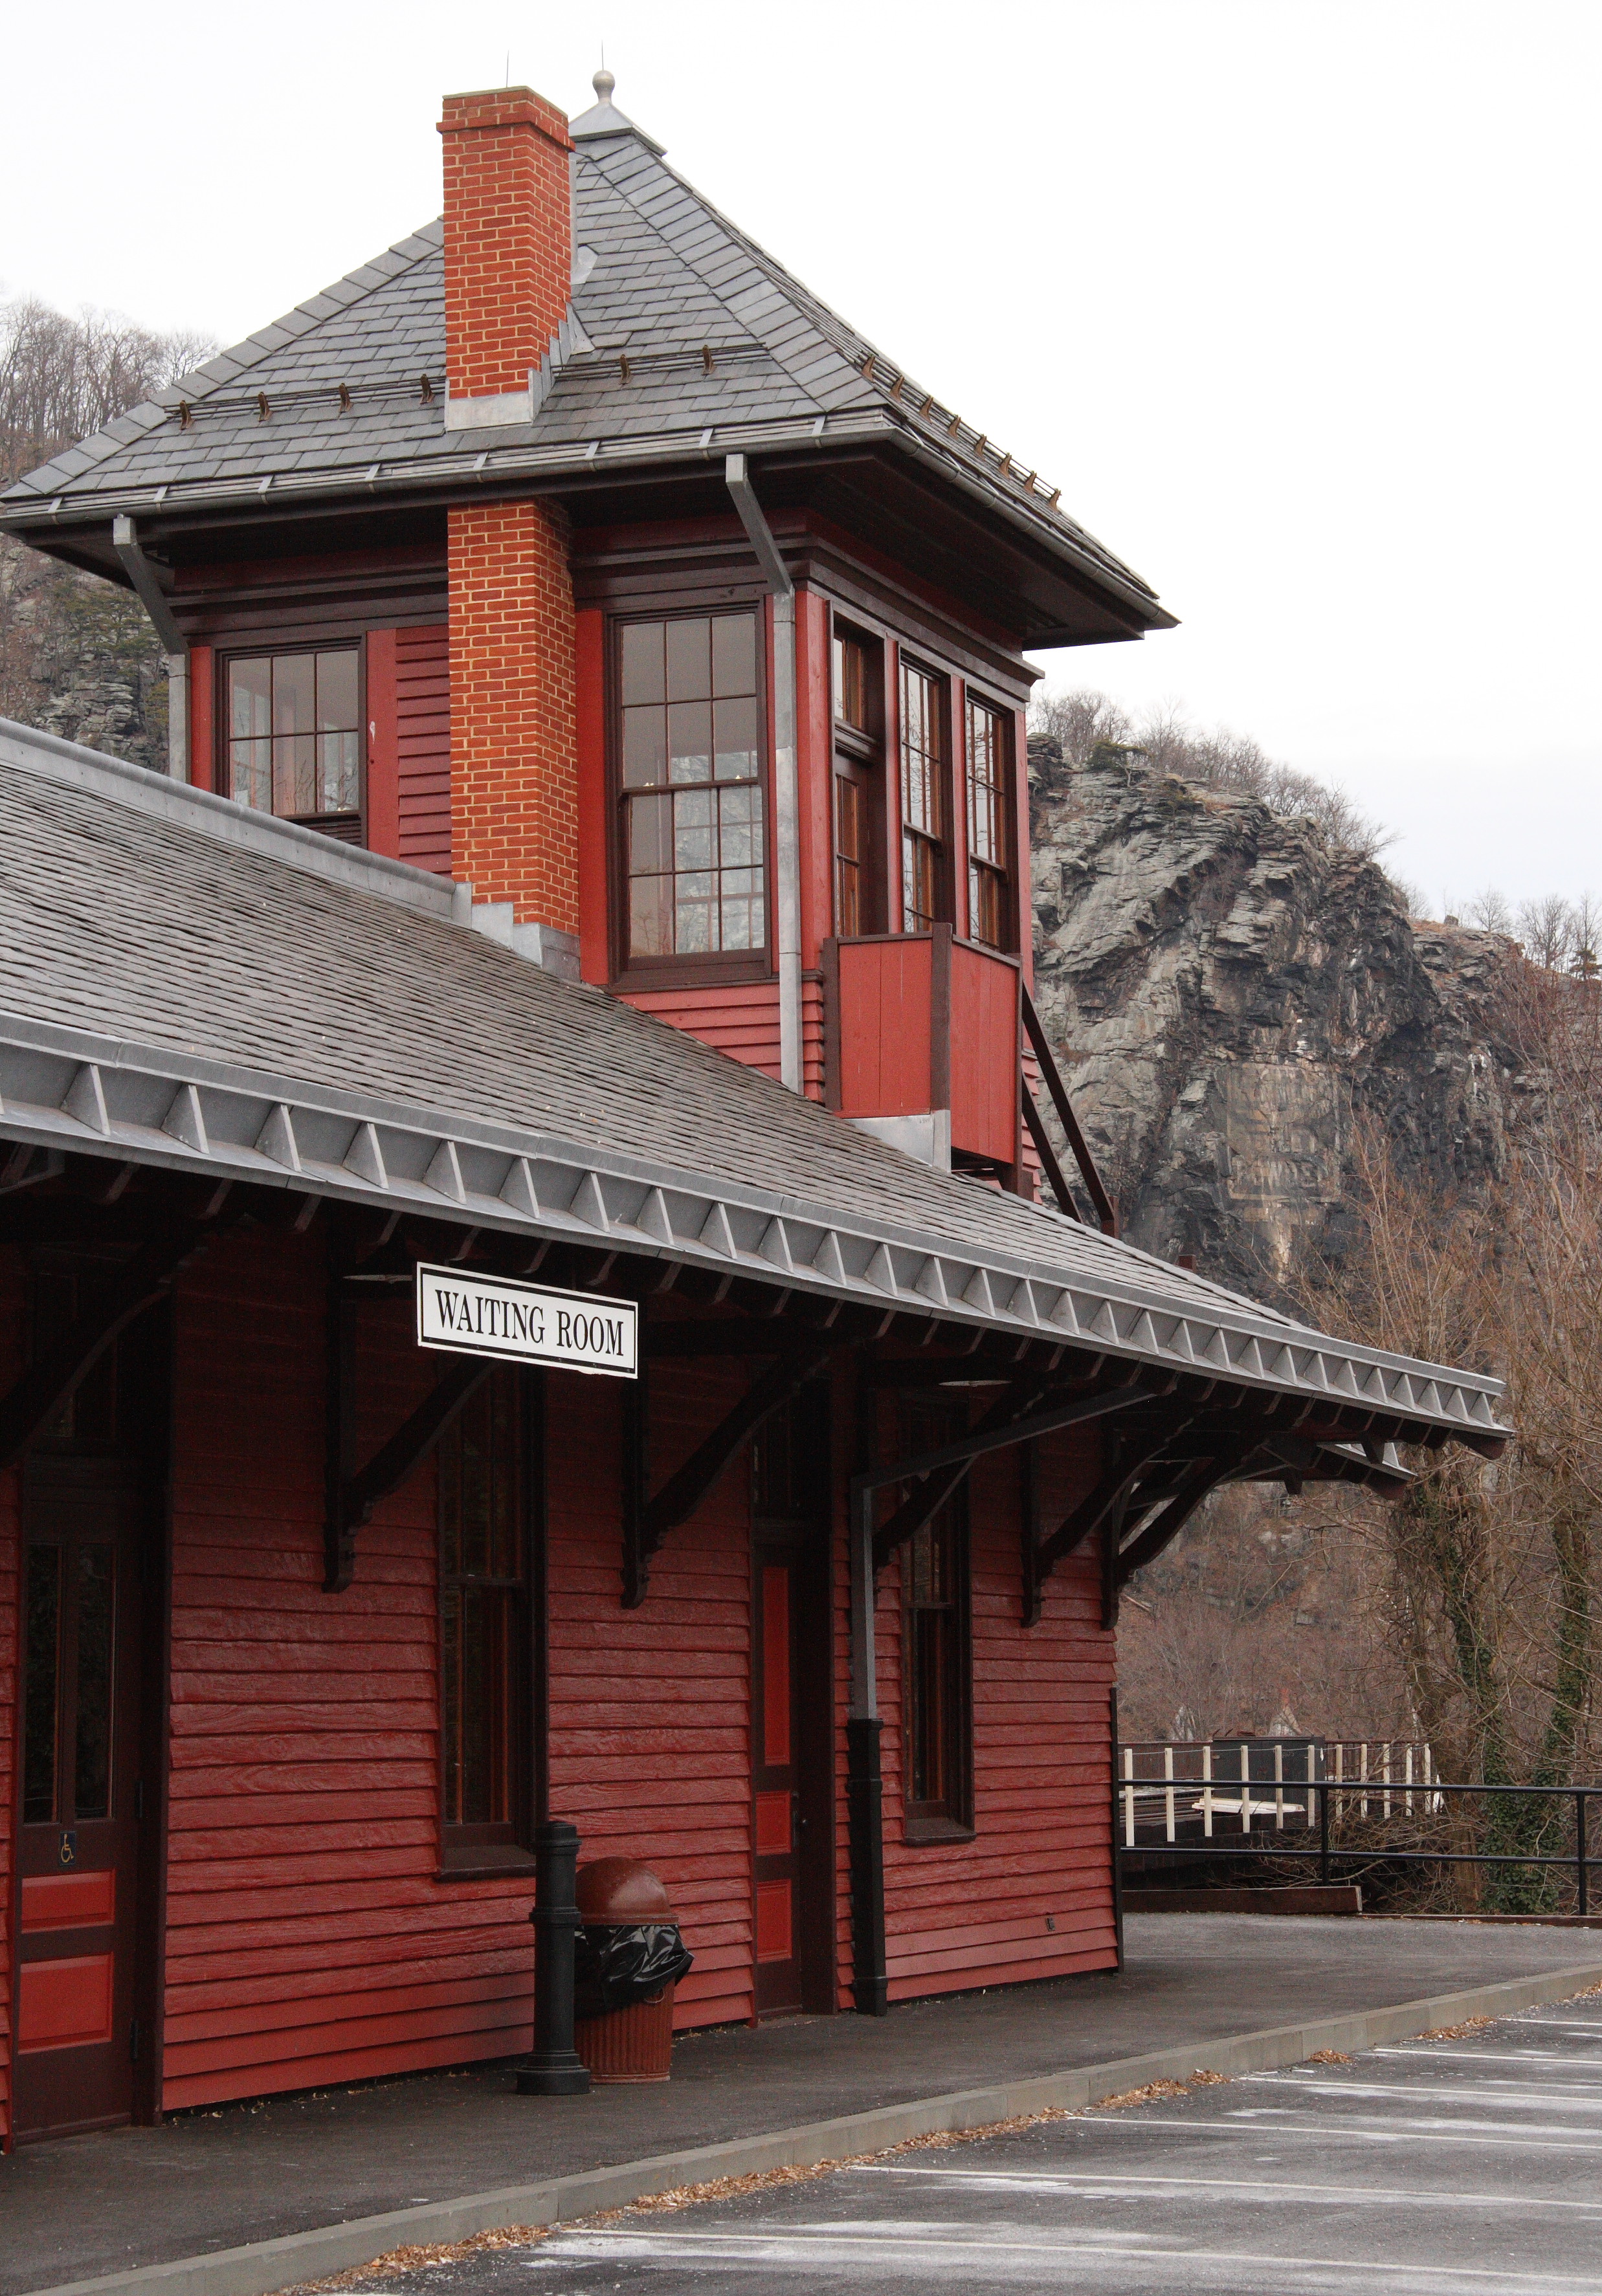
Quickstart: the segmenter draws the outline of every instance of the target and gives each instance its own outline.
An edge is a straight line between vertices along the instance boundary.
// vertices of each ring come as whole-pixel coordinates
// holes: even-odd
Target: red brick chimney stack
[[[568,308],[571,259],[571,143],[566,116],[527,87],[447,95],[439,128],[443,139],[446,312],[448,381],[453,398],[525,390],[530,368],[537,371]]]
[[[453,877],[472,884],[475,901],[511,905],[515,925],[541,925],[538,953],[576,974],[578,800],[573,611],[566,523],[561,509],[531,500],[472,503],[448,512]],[[532,411],[527,396],[569,307],[571,259],[571,142],[566,117],[527,87],[447,96],[443,103],[445,290],[448,387],[446,422],[488,450],[522,439]]]

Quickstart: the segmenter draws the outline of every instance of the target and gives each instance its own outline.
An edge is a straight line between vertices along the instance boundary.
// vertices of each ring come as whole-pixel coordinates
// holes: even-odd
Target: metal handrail
[[[1430,1780],[1426,1795],[1442,1800],[1449,1796],[1516,1796],[1573,1801],[1574,1808],[1574,1848],[1573,1853],[1549,1855],[1534,1852],[1455,1851],[1434,1848],[1340,1849],[1331,1841],[1331,1797],[1378,1799],[1375,1781],[1343,1781],[1310,1778],[1284,1782],[1305,1797],[1318,1796],[1318,1849],[1287,1849],[1282,1841],[1251,1840],[1251,1788],[1273,1783],[1246,1778],[1208,1783],[1242,1785],[1241,1834],[1212,1837],[1199,1845],[1164,1841],[1159,1850],[1163,1858],[1318,1856],[1321,1882],[1331,1881],[1335,1864],[1421,1863],[1540,1866],[1572,1871],[1575,1878],[1577,1913],[1589,1915],[1589,1876],[1598,1862],[1589,1848],[1590,1802],[1602,1796],[1602,1784],[1543,1786],[1512,1784],[1467,1784]],[[1141,1783],[1128,1775],[1117,1781],[1127,1835],[1120,1854],[1139,1846],[1133,1841],[1134,1799]],[[1167,1780],[1145,1782],[1146,1791],[1169,1792]],[[1277,1816],[1284,1817],[1283,1790],[1280,1786]],[[1401,1800],[1403,1788],[1392,1786],[1392,1796]]]

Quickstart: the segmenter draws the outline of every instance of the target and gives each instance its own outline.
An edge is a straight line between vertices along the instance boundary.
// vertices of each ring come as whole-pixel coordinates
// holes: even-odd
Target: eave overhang
[[[338,468],[288,468],[264,475],[61,494],[29,501],[14,488],[0,499],[0,531],[119,579],[123,578],[109,539],[113,517],[134,516],[148,541],[202,523],[273,518],[322,508],[440,506],[477,499],[579,491],[703,476],[732,451],[748,455],[759,477],[763,460],[877,449],[904,456],[928,478],[957,492],[968,513],[997,521],[1014,541],[1105,602],[1131,637],[1178,624],[1139,580],[1065,528],[1023,480],[981,472],[909,418],[883,408],[777,422],[711,425],[699,431],[540,445],[512,440]],[[1082,642],[1080,632],[1031,625],[1023,643],[1041,646]]]
[[[1495,1416],[1502,1382],[1352,1345],[1228,1305],[1161,1305],[1137,1282],[1067,1280],[1048,1263],[985,1247],[962,1250],[911,1228],[839,1216],[825,1205],[550,1135],[307,1084],[298,1080],[0,1013],[0,1138],[14,1144],[0,1187],[25,1186],[57,1154],[84,1155],[407,1212],[488,1231],[515,1232],[715,1270],[782,1289],[1050,1342],[1334,1410],[1372,1414],[1392,1440],[1433,1443],[1457,1438],[1480,1451],[1496,1452],[1510,1432]]]

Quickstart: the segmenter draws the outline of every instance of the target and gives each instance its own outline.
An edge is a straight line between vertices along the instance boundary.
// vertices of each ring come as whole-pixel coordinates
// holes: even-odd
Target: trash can
[[[670,2078],[675,1989],[694,1960],[684,1946],[665,1889],[657,1876],[635,1859],[611,1857],[588,1862],[577,1871],[577,1903],[584,1924],[576,1939],[574,2047],[595,2083],[663,2081]]]

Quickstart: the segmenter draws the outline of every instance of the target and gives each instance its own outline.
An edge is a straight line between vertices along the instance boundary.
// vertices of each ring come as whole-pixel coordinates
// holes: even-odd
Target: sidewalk
[[[920,2103],[965,2091],[1003,2092],[1050,2077],[1175,2050],[1214,2058],[1231,2038],[1290,2026],[1302,2029],[1524,1979],[1525,1998],[1553,1997],[1602,1978],[1602,1956],[1590,1936],[1531,1927],[1329,1921],[1287,1916],[1147,1915],[1129,1919],[1125,1972],[903,2006],[881,2022],[846,2015],[692,2035],[678,2043],[670,2086],[604,2088],[584,2099],[519,2099],[505,2068],[411,2078],[373,2087],[226,2108],[151,2129],[117,2131],[25,2148],[0,2163],[0,2296],[13,2296],[401,2212],[400,2220],[342,2235],[347,2253],[299,2242],[291,2254],[169,2276],[195,2296],[281,2286],[408,2241],[461,2237],[449,2203],[630,2165],[613,2195],[660,2188],[674,2177],[641,2177],[631,2164],[722,2144],[728,2157],[700,2174],[738,2174],[777,2133],[877,2113],[833,2148],[867,2151],[910,2132]],[[1283,2062],[1327,2042],[1302,2030],[1255,2053],[1252,2062]],[[998,2111],[924,2118],[922,2127],[959,2126],[1032,2107],[1000,2095]],[[509,2205],[548,2195],[507,2194],[507,2214],[480,2205],[476,2224],[534,2220]],[[785,2157],[827,2157],[817,2143]],[[1568,1972],[1573,1982],[1547,1986],[1546,1973]]]

